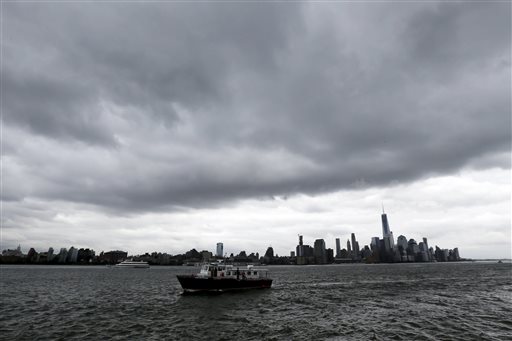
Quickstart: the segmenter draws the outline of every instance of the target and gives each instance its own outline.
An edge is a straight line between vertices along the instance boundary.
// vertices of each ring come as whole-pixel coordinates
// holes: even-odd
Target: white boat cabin
[[[253,265],[248,265],[244,267],[222,264],[206,264],[202,265],[201,269],[197,277],[220,278],[248,279],[253,279],[266,278],[268,273],[267,269],[258,269],[253,267]]]

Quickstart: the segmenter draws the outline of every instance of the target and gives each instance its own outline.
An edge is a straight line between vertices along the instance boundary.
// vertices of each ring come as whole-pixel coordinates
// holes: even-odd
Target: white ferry
[[[147,262],[143,261],[136,261],[130,260],[126,260],[122,262],[115,265],[114,267],[119,268],[149,268],[150,266]]]

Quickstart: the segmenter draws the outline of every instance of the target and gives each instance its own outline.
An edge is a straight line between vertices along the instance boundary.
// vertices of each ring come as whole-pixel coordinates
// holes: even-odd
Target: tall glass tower
[[[381,214],[382,225],[383,237],[385,237],[391,233],[388,222],[387,217],[383,210],[382,216]]]
[[[390,251],[395,248],[394,247],[394,239],[393,234],[390,230],[390,229],[386,214],[383,206],[383,212],[381,216],[382,224],[383,238],[386,251]]]
[[[216,256],[219,257],[223,257],[223,243],[219,242],[218,244],[217,242],[216,249]]]
[[[340,253],[341,255],[340,239],[338,238],[335,239],[336,243],[336,258],[341,257]]]

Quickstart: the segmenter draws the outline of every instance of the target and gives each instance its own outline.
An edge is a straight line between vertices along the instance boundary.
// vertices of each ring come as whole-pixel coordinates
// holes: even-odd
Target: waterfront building
[[[382,226],[382,231],[383,237],[390,234],[391,233],[388,222],[386,213],[385,213],[383,208],[383,212],[381,216]]]
[[[301,235],[299,235],[299,245],[297,245],[296,249],[296,253],[297,257],[303,257],[305,256],[304,253],[303,236]]]
[[[326,260],[328,264],[330,264],[334,262],[334,250],[330,248],[329,247],[326,251]]]
[[[387,216],[383,208],[383,212],[381,216],[382,225],[383,237],[385,249],[388,253],[394,249],[394,239],[392,231],[390,229],[388,221]]]
[[[448,252],[448,256],[447,260],[450,261],[460,261],[460,258],[458,248],[454,248],[453,250],[449,250]]]
[[[419,253],[419,248],[417,243],[414,239],[410,239],[408,242],[408,246],[407,253],[410,255],[417,256],[415,255]]]
[[[67,263],[75,263],[77,262],[78,254],[78,249],[73,246],[72,245],[68,252],[66,260]]]
[[[360,250],[359,245],[356,239],[355,234],[356,233],[352,233],[351,235],[352,245],[352,250],[353,250],[352,254],[352,258],[355,260],[359,260],[360,258]]]
[[[408,246],[408,242],[406,237],[402,235],[400,235],[397,239],[397,247],[398,249],[402,254],[406,252]]]
[[[221,242],[217,243],[216,248],[216,256],[219,257],[223,257],[223,244],[224,243]]]
[[[9,257],[22,257],[23,255],[22,250],[21,252],[21,247],[19,244],[18,247],[15,249],[11,249],[3,250],[2,252],[2,256]]]
[[[26,258],[28,263],[36,262],[38,255],[34,248],[30,248],[28,253],[27,254]]]
[[[381,216],[384,245],[386,252],[390,253],[394,248],[394,239],[392,231],[390,229],[386,213],[385,214],[384,209],[383,207],[383,212]]]
[[[68,253],[67,249],[65,248],[61,248],[59,253],[58,256],[58,263],[65,263],[67,259]]]
[[[372,237],[370,245],[371,254],[370,257],[366,256],[366,261],[370,263],[376,263],[381,261],[381,254],[380,241],[379,237]]]
[[[264,254],[264,258],[271,259],[275,258],[274,257],[274,251],[272,247],[270,246],[269,246],[266,251],[265,256]]]
[[[326,264],[327,262],[327,257],[325,243],[324,239],[316,239],[314,243],[314,253],[315,263],[318,264]]]
[[[365,245],[362,251],[363,255],[363,258],[369,260],[373,253],[372,252],[369,246],[367,245]],[[374,261],[374,259],[371,260]]]
[[[428,253],[428,249],[425,243],[424,242],[420,242],[418,245],[419,251],[419,256],[417,257],[417,261],[426,262],[430,261],[429,260]]]
[[[340,244],[340,239],[338,238],[335,239],[336,243],[336,258],[339,258],[340,256],[341,249]]]
[[[51,247],[48,249],[47,256],[47,262],[51,262],[53,260],[54,256],[54,251],[53,247]]]
[[[254,258],[250,258],[246,253],[246,251],[241,251],[241,252],[233,258],[234,262],[241,263],[248,263],[252,262]],[[272,259],[271,257],[267,257],[265,260],[266,263],[270,263]]]
[[[88,249],[80,248],[78,251],[78,253],[77,262],[83,264],[92,263],[95,256],[95,251],[91,249],[87,248]]]
[[[449,249],[442,249],[442,258],[444,262],[449,261],[449,253],[450,255]]]
[[[373,251],[374,251],[378,250],[379,246],[379,237],[372,237],[370,245],[370,249]]]
[[[423,238],[423,242],[425,245],[426,251],[428,259],[427,261],[431,261],[433,257],[432,258],[432,253],[430,251],[430,247],[429,249],[427,238],[423,237],[422,240]]]
[[[346,249],[342,249],[340,253],[340,255],[339,260],[343,262],[347,262],[352,259],[351,258],[347,250]]]
[[[262,259],[264,264],[272,264],[276,258],[280,258],[279,257],[277,254],[274,254],[274,251],[272,247],[273,246],[269,246],[266,251]]]
[[[458,248],[457,247],[453,249],[454,261],[460,261],[461,258],[460,257]]]
[[[204,250],[200,252],[202,261],[206,261],[206,262],[210,260],[210,259],[214,257],[213,256],[212,252],[205,250]]]
[[[116,250],[114,251],[102,252],[99,257],[100,262],[110,264],[116,264],[121,262],[127,259],[128,253],[124,251]],[[195,249],[194,252],[195,250],[197,254],[197,252]]]
[[[429,249],[428,242],[427,243],[427,238],[423,237],[422,239],[424,244],[425,244],[426,248]]]
[[[296,250],[296,258],[297,256],[296,264],[298,265],[313,264],[314,262],[314,252],[312,247],[308,245],[304,245],[303,242],[303,236],[299,235],[299,245],[297,245]]]
[[[395,245],[394,244],[394,239],[392,233],[383,238],[385,247],[385,249],[388,253],[389,252],[393,251]]]

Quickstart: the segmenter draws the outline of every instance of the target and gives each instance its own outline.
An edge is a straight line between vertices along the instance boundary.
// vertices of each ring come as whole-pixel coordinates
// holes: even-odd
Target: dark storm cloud
[[[74,125],[79,125],[88,132],[102,131],[95,124],[102,120],[99,106],[105,100],[122,106],[131,107],[167,122],[176,119],[171,103],[180,103],[194,109],[205,106],[228,96],[225,85],[231,64],[238,62],[248,68],[267,68],[272,61],[273,50],[283,44],[290,19],[296,16],[293,6],[288,5],[284,11],[277,5],[264,6],[228,4],[203,5],[171,4],[152,5],[132,4],[107,5],[103,4],[36,4],[6,5],[4,42],[6,115],[6,122],[30,127],[32,131],[52,137],[68,134],[79,140],[86,140]]]
[[[5,180],[24,183],[18,188],[6,184],[4,194],[12,200],[32,197],[90,203],[116,209],[147,210],[214,205],[230,199],[332,191],[337,189],[408,181],[434,173],[447,173],[475,163],[480,167],[503,166],[503,157],[510,149],[510,3],[388,4],[223,3],[27,4],[5,3],[4,8],[4,56],[3,65],[5,145]]]

